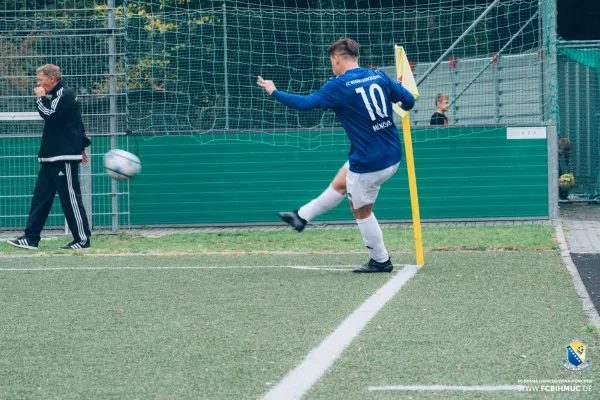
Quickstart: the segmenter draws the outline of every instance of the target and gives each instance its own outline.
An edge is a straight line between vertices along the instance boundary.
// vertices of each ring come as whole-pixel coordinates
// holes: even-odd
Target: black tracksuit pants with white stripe
[[[60,162],[42,163],[38,175],[26,228],[25,235],[36,242],[40,241],[40,233],[46,222],[52,206],[56,192],[58,192],[62,208],[75,242],[85,243],[89,239],[91,234],[85,209],[82,200],[80,185],[78,177],[79,162]]]

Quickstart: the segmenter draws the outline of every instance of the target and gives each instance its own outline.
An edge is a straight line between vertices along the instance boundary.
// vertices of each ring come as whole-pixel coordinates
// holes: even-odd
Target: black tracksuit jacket
[[[38,97],[36,103],[40,115],[45,121],[41,145],[38,155],[38,159],[41,163],[61,161],[72,161],[77,162],[82,160],[82,150],[91,144],[86,135],[81,117],[80,108],[73,90],[65,86],[62,82],[58,82],[54,88],[46,96]]]

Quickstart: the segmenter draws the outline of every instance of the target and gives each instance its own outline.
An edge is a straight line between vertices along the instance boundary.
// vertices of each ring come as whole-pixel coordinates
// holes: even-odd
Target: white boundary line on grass
[[[317,256],[324,255],[364,255],[364,251],[343,251],[339,252],[321,251],[308,251],[304,252],[286,251],[263,251],[207,252],[198,253],[184,252],[147,253],[87,253],[87,250],[83,249],[76,252],[64,253],[55,253],[33,252],[26,254],[10,253],[0,254],[0,261],[11,259],[33,258],[62,257],[78,257],[82,258],[107,257],[113,257],[117,258],[122,257],[188,257],[207,256],[238,256],[283,255],[287,256],[302,255],[313,255]],[[463,253],[481,253],[481,250],[456,250],[452,252]],[[404,255],[413,253],[396,251],[397,252],[390,252],[390,255]],[[541,252],[553,252],[556,250],[538,250]]]
[[[391,385],[389,386],[372,386],[368,387],[368,391],[483,391],[487,392],[504,391],[524,391],[529,387],[522,385],[515,385],[475,386],[440,385]]]
[[[600,317],[588,293],[577,269],[577,268],[573,262],[567,245],[561,221],[556,219],[554,223],[556,235],[562,258],[572,278],[576,291],[582,302],[583,308],[591,322],[593,323],[596,328],[600,328]],[[600,340],[600,335],[597,335],[598,340]]]
[[[190,252],[176,252],[154,253],[87,253],[87,249],[82,249],[77,252],[60,253],[31,252],[28,254],[8,253],[4,254],[0,254],[0,260],[15,258],[33,258],[56,257],[149,257],[193,256],[237,256],[241,255],[245,256],[264,255],[283,255],[287,256],[302,255],[347,255],[364,254],[364,251],[341,251],[337,252],[327,251],[226,251],[218,252],[220,251],[200,252],[196,253]],[[409,252],[402,252],[398,251],[389,253],[392,254],[400,255],[412,254]]]
[[[342,353],[351,343],[384,305],[415,275],[419,268],[415,265],[406,265],[400,271],[363,303],[349,316],[326,338],[306,356],[304,360],[293,370],[288,373],[280,382],[263,396],[262,400],[300,399],[325,373]]]
[[[119,271],[128,270],[169,270],[192,269],[271,269],[282,268],[304,270],[342,271],[350,271],[349,267],[356,267],[356,265],[335,267],[317,266],[312,266],[292,265],[288,266],[284,265],[278,266],[273,266],[180,266],[132,267],[122,266],[76,267],[47,267],[31,268],[27,267],[23,268],[0,268],[0,272],[5,271],[50,271],[87,270],[115,270]]]

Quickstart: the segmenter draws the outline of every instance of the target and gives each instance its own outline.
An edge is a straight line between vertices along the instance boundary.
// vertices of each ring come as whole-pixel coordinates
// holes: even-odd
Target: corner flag
[[[420,266],[424,266],[424,256],[421,227],[415,168],[410,126],[410,119],[409,112],[402,110],[398,105],[394,104],[393,107],[395,112],[401,116],[404,140],[406,159],[413,223],[415,246],[416,264]],[[395,45],[395,57],[397,78],[408,91],[417,99],[419,95],[418,89],[409,63],[403,47]]]
[[[397,78],[408,91],[417,99],[419,95],[418,89],[409,63],[405,52],[403,47],[395,45],[395,54],[396,72]],[[396,113],[403,117],[407,112],[401,109],[398,105],[394,104],[393,107]]]

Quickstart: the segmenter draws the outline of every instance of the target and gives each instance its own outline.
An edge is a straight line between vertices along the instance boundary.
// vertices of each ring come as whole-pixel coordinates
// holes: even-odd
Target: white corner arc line
[[[506,385],[484,386],[486,385],[478,386],[468,386],[446,385],[392,385],[388,386],[372,386],[368,387],[368,391],[483,391],[487,392],[504,391],[526,391],[528,387],[524,385]]]
[[[554,221],[556,235],[563,261],[566,265],[568,270],[571,275],[576,291],[581,300],[583,307],[583,309],[590,320],[596,328],[600,328],[600,317],[588,293],[576,267],[572,260],[569,250],[567,246],[561,220],[556,220]],[[597,337],[600,342],[600,333]]]
[[[420,267],[413,265],[407,265],[363,303],[337,327],[334,331],[309,353],[306,357],[296,368],[291,371],[274,387],[263,396],[262,400],[300,399],[325,373],[342,353],[358,335],[366,325],[377,313],[400,289],[406,283],[415,275]]]

